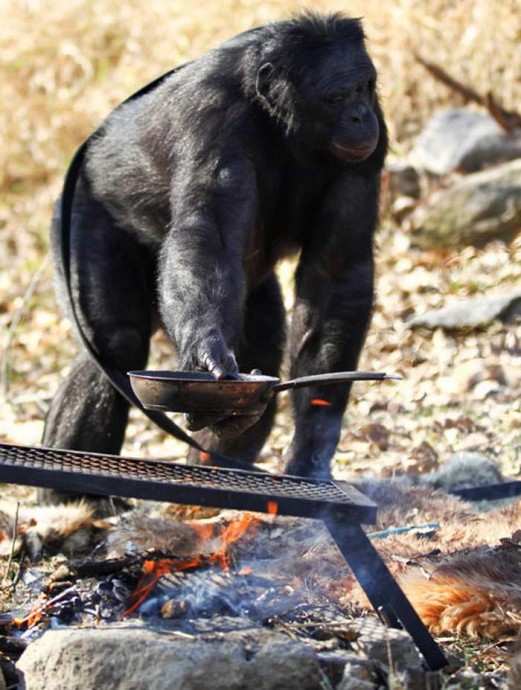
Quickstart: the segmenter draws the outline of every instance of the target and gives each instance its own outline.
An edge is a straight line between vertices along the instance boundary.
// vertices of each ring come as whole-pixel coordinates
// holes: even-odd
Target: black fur
[[[307,14],[246,32],[184,66],[149,93],[120,107],[107,118],[92,144],[76,192],[72,225],[72,294],[85,327],[104,360],[123,371],[145,367],[155,313],[177,349],[179,370],[208,370],[217,377],[256,367],[266,374],[278,374],[285,342],[284,312],[274,269],[279,259],[300,252],[296,281],[296,304],[290,334],[291,376],[355,369],[371,314],[373,294],[373,233],[377,222],[379,178],[386,151],[386,130],[375,89],[376,72],[366,52],[361,22],[336,15]],[[127,405],[83,354],[56,396],[47,419],[44,444],[116,453],[120,450],[127,418]],[[349,389],[348,385],[295,391],[295,437],[288,452],[287,471],[302,475],[326,477],[337,444]],[[243,429],[254,421],[191,419],[192,430],[211,424],[198,438],[214,450],[253,461],[269,433],[274,411],[272,406],[248,431]],[[330,406],[310,404],[315,397],[326,401]],[[54,246],[59,232],[59,218],[54,225]]]

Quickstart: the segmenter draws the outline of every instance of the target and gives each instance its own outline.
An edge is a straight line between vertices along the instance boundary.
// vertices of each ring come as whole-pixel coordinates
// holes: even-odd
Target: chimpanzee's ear
[[[270,98],[270,87],[271,81],[274,71],[274,66],[271,62],[267,62],[262,64],[257,73],[256,83],[255,86],[257,95],[271,106],[272,104],[272,98]]]

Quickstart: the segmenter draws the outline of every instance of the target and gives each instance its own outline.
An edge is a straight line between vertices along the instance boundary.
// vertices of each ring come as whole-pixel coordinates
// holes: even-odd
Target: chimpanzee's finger
[[[211,428],[215,435],[222,439],[235,438],[243,433],[257,422],[265,411],[263,410],[252,415],[235,415],[212,425]]]
[[[227,418],[227,415],[217,414],[186,413],[185,416],[186,425],[189,431],[198,431],[207,427],[211,427],[216,424]]]

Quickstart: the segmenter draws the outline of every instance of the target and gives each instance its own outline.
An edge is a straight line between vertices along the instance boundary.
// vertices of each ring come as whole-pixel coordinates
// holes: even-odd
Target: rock
[[[370,661],[359,656],[353,652],[343,649],[337,648],[331,651],[320,649],[316,650],[318,661],[323,672],[333,687],[338,690],[338,686],[343,680],[345,676],[345,669],[353,665],[361,668],[360,675],[355,671],[352,675],[357,678],[370,679],[376,679],[378,664]]]
[[[393,219],[399,224],[401,224],[405,218],[411,214],[415,209],[417,205],[414,199],[406,196],[401,196],[396,199],[393,203],[391,209],[391,214]]]
[[[389,680],[399,678],[400,684],[397,686],[405,690],[424,690],[426,678],[420,655],[411,637],[403,630],[384,627],[380,622],[374,619],[367,618],[360,622],[359,636],[354,644],[355,650],[372,661],[377,661],[388,670]]]
[[[439,471],[431,473],[420,478],[423,483],[427,483],[446,492],[454,491],[458,489],[471,488],[477,486],[485,486],[491,484],[502,483],[504,479],[499,468],[485,456],[476,452],[462,451],[454,454],[440,467]]]
[[[486,327],[496,320],[506,321],[515,320],[521,315],[521,289],[511,293],[487,297],[483,296],[460,301],[442,308],[428,311],[424,314],[412,318],[406,323],[412,328],[424,327],[430,329],[442,328],[446,330],[475,329]]]
[[[278,633],[256,629],[245,632],[227,633],[225,641],[215,635],[209,639],[181,638],[172,633],[160,633],[138,628],[111,628],[100,629],[80,629],[50,630],[28,647],[16,666],[24,673],[25,690],[97,690],[104,688],[115,690],[242,690],[249,687],[258,690],[315,690],[321,687],[321,673],[314,652],[309,648]]]
[[[385,175],[388,181],[388,185],[392,200],[403,196],[415,199],[419,199],[421,192],[420,177],[416,169],[407,162],[400,160],[396,160],[386,164]]]
[[[348,676],[341,681],[336,690],[376,690],[379,686],[376,684],[369,681],[365,681],[356,677],[350,677]]]
[[[490,115],[463,109],[454,109],[438,113],[432,117],[418,138],[411,152],[409,159],[413,166],[436,175],[444,175],[453,171],[475,172],[489,166],[521,157],[521,131],[517,130],[510,134],[505,132]]]
[[[489,170],[467,176],[449,187],[433,194],[412,216],[412,244],[424,249],[438,247],[455,247],[467,244],[482,246],[492,239],[511,241],[521,228],[521,158]]]
[[[343,678],[335,690],[373,690],[378,687],[378,673],[377,664],[369,660],[351,654],[344,668]]]
[[[517,649],[512,655],[509,660],[508,664],[510,668],[508,672],[506,690],[515,690],[521,687],[521,652]]]
[[[387,628],[377,620],[372,618],[367,618],[360,621],[359,636],[356,640],[355,646],[357,651],[373,661],[377,661],[387,667],[393,667],[396,671],[421,668],[422,664],[420,655],[411,637],[406,631],[392,628]]]

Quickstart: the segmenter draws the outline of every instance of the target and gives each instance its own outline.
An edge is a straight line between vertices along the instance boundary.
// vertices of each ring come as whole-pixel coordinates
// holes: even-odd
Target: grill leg
[[[436,671],[448,665],[448,661],[391,574],[378,553],[359,524],[346,524],[339,519],[328,517],[325,522],[334,540],[377,613],[391,627],[398,628],[402,626],[410,635],[424,658],[429,670]]]

